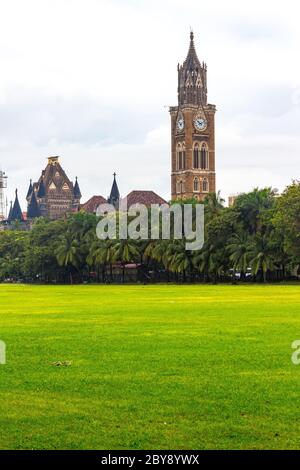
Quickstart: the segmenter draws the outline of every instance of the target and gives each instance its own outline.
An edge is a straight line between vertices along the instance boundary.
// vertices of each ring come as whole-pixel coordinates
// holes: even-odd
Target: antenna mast
[[[6,219],[7,215],[7,206],[5,198],[4,189],[8,188],[7,187],[7,177],[3,171],[1,169],[0,172],[0,220],[2,220]]]

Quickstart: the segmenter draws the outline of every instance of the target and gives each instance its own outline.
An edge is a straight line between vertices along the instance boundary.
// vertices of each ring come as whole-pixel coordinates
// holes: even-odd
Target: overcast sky
[[[249,190],[256,186],[272,186],[281,190],[293,179],[300,178],[299,164],[300,150],[300,3],[295,0],[208,1],[194,0],[0,0],[0,164],[8,176],[8,200],[12,198],[14,190],[18,186],[23,210],[29,179],[37,180],[49,155],[60,155],[62,165],[72,181],[78,175],[84,202],[93,194],[109,195],[113,174],[116,170],[121,195],[125,196],[131,189],[152,189],[169,200],[170,194],[170,122],[168,106],[177,104],[177,64],[185,59],[189,44],[190,26],[194,31],[198,58],[207,62],[209,102],[217,105],[216,128],[217,187],[223,196]]]

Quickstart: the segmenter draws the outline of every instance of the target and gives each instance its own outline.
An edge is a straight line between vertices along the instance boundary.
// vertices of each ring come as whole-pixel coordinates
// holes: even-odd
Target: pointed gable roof
[[[32,192],[32,194],[30,202],[28,206],[27,217],[28,218],[33,218],[40,217],[41,215],[40,210],[35,193],[36,192]]]
[[[11,202],[10,200],[10,208],[9,213],[7,219],[10,220],[12,212],[13,204],[12,200]]]
[[[118,187],[116,180],[116,173],[113,174],[114,177],[110,195],[108,199],[108,203],[114,205],[115,207],[118,206],[119,201],[120,199],[120,195]]]
[[[18,197],[18,192],[16,188],[15,194],[15,198],[14,205],[13,205],[9,219],[9,221],[14,221],[16,220],[23,221],[23,216],[19,202]]]
[[[33,183],[32,185],[39,203],[39,199],[47,198],[48,196],[51,198],[56,197],[56,195],[60,197],[62,194],[70,200],[74,198],[81,199],[81,193],[77,179],[75,185],[72,183],[61,166],[59,162],[59,156],[48,157],[48,162],[45,169],[42,172],[37,182]]]
[[[32,181],[30,178],[30,182],[28,190],[26,197],[26,199],[29,199],[33,191]]]
[[[44,187],[46,193],[51,184],[53,189],[61,190],[65,183],[71,189],[69,190],[73,190],[73,185],[67,176],[65,172],[61,166],[59,162],[59,157],[58,156],[54,157],[48,157],[48,163],[39,181],[40,182],[43,178]]]
[[[78,179],[76,175],[76,181],[74,187],[74,197],[77,199],[81,199],[82,196],[81,193],[78,182]]]

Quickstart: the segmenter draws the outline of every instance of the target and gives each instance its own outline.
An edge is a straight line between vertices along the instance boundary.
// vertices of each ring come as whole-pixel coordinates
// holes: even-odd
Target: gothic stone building
[[[195,198],[202,201],[208,193],[216,191],[215,159],[215,118],[216,106],[207,103],[207,67],[205,63],[200,63],[195,49],[193,32],[191,32],[189,49],[187,57],[183,64],[178,66],[178,105],[170,108],[172,145],[171,149],[172,157],[171,191],[173,200],[180,198]]]
[[[59,157],[49,157],[47,166],[42,172],[38,182],[32,184],[31,180],[26,198],[28,206],[27,215],[28,219],[32,219],[41,216],[49,218],[53,220],[61,217],[70,212],[77,212],[80,207],[81,194],[77,178],[75,184],[70,181],[59,162]]]

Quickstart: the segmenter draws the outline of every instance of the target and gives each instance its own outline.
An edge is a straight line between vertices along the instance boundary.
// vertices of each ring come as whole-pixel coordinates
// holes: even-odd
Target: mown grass
[[[7,343],[7,365],[0,365],[0,449],[225,449],[300,448],[299,419],[300,368],[291,363],[291,342],[300,338],[300,290],[297,286],[39,286],[1,285],[0,338]],[[52,366],[53,361],[73,361],[70,367]]]

